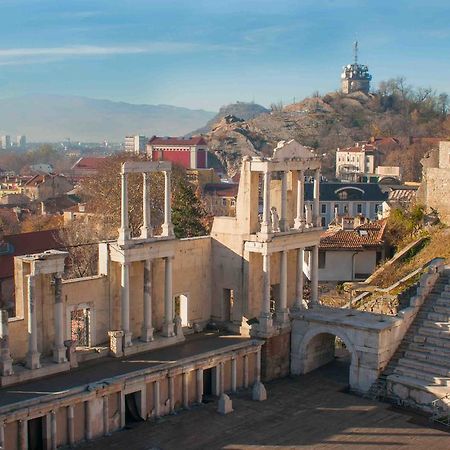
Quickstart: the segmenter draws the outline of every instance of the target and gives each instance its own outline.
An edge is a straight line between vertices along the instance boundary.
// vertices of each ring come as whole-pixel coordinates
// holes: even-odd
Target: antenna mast
[[[354,64],[357,65],[358,63],[358,41],[355,41],[354,46]]]

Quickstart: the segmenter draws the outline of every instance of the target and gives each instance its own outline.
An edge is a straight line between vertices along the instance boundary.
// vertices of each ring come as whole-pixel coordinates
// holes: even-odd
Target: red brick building
[[[148,142],[147,147],[147,154],[155,161],[170,161],[175,164],[181,165],[187,169],[204,169],[208,168],[208,151],[207,144],[204,138],[200,136],[188,138],[164,137],[153,136]]]

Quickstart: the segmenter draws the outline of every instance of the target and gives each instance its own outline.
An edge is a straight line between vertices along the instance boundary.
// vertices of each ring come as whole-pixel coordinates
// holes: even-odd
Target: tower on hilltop
[[[367,66],[358,63],[358,40],[354,44],[354,60],[353,64],[349,64],[343,67],[343,71],[341,75],[341,89],[344,94],[348,94],[353,92],[360,91],[368,94],[370,89],[370,82],[372,78],[368,70]]]

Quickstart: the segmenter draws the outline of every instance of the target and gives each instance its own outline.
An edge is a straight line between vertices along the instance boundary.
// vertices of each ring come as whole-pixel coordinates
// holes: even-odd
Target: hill
[[[8,134],[12,135],[25,134],[28,140],[37,142],[60,141],[69,137],[72,141],[99,142],[105,140],[116,142],[121,142],[126,134],[163,135],[183,135],[209,121],[215,114],[214,112],[164,105],[133,104],[73,96],[45,95],[38,94],[4,99],[0,99],[0,134]]]
[[[238,116],[219,117],[215,124],[209,126],[210,130],[205,134],[210,146],[231,176],[238,170],[242,155],[269,154],[279,140],[295,139],[325,155],[323,162],[324,171],[329,177],[333,176],[335,148],[353,145],[354,141],[366,141],[372,136],[395,136],[399,143],[398,148],[383,155],[382,162],[388,165],[402,165],[407,180],[414,181],[420,177],[420,160],[424,154],[437,140],[416,139],[412,140],[411,136],[442,138],[450,135],[450,123],[447,117],[447,107],[440,104],[438,98],[432,94],[419,96],[420,90],[400,94],[393,79],[389,89],[366,95],[360,92],[346,95],[336,92],[304,99],[300,102],[282,107],[277,107],[247,120],[238,120]]]

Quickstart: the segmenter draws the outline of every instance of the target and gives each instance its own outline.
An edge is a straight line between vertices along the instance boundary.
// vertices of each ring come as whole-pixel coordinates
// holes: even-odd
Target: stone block
[[[252,391],[252,400],[257,401],[263,401],[267,399],[267,393],[264,385],[260,382],[256,382],[253,386]]]
[[[227,394],[223,393],[219,399],[217,412],[221,414],[228,414],[232,412],[233,412],[232,404],[232,400],[230,398]]]

